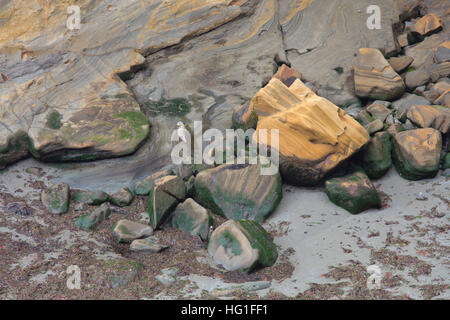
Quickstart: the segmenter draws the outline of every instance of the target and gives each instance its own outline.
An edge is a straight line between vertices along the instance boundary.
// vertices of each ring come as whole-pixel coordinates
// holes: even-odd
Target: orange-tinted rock
[[[357,151],[368,142],[369,137],[365,129],[355,120],[331,102],[317,95],[302,83],[301,79],[296,79],[289,87],[275,77],[254,96],[248,106],[238,108],[239,118],[242,124],[252,120],[256,117],[257,123],[254,141],[258,141],[258,131],[264,129],[279,129],[279,137],[280,170],[284,181],[297,185],[313,185],[317,183],[339,164]],[[268,144],[271,148],[271,132],[268,130]]]
[[[414,26],[412,30],[413,32],[417,33],[421,36],[425,37],[430,35],[441,30],[442,30],[442,21],[434,14],[427,14],[415,22]]]
[[[410,108],[407,113],[407,117],[414,123],[419,126],[423,128],[427,128],[431,127],[438,130],[444,134],[449,131],[450,123],[450,109],[446,110],[445,108],[438,108],[433,106],[425,105],[417,105]]]
[[[355,92],[359,97],[367,97],[387,101],[391,101],[401,96],[405,90],[405,86],[401,77],[397,74],[378,49],[368,48],[360,48],[354,64],[354,70]]]

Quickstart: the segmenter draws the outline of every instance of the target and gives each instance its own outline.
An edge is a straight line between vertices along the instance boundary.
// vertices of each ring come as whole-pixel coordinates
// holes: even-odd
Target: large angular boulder
[[[278,149],[280,158],[280,172],[284,181],[296,185],[315,185],[341,163],[355,153],[368,142],[369,137],[365,129],[342,109],[325,99],[317,95],[304,84],[301,80],[290,77],[280,80],[276,74],[266,86],[259,91],[248,104],[237,109],[234,115],[234,122],[246,128],[250,124],[256,124],[256,130],[252,140],[269,146],[267,147]],[[278,129],[279,139],[279,145],[272,145],[271,129]],[[259,140],[260,132],[267,130],[267,141]]]
[[[380,178],[388,171],[392,164],[392,160],[391,156],[392,146],[391,134],[387,132],[379,132],[371,139],[369,143],[366,147],[363,152],[362,161],[362,165],[365,171],[370,178]]]
[[[450,108],[433,106],[425,105],[415,105],[410,108],[407,113],[407,116],[413,123],[422,128],[433,128],[440,131],[441,133],[445,134],[449,131],[450,125]]]
[[[261,175],[262,165],[260,161],[256,165],[248,164],[225,164],[218,167],[200,172],[195,179],[195,192],[194,199],[199,203],[209,209],[214,213],[225,217],[229,219],[234,219],[238,220],[247,219],[257,221],[263,221],[267,216],[273,212],[281,200],[282,196],[282,183],[280,175],[278,172],[274,175]]]
[[[381,208],[381,200],[378,192],[366,174],[362,171],[358,171],[343,177],[327,180],[325,184],[325,190],[327,195],[332,202],[353,214],[356,214],[373,207],[377,208]]]
[[[64,183],[58,183],[42,191],[41,196],[41,200],[43,204],[50,213],[55,214],[62,214],[67,212],[69,207],[70,195],[70,188],[68,184]]]
[[[186,232],[190,234],[195,236],[199,236],[202,240],[206,240],[208,237],[210,229],[210,226],[212,226],[212,219],[209,214],[207,209],[204,208],[194,201],[193,199],[189,198],[182,203],[178,205],[176,209],[173,213],[171,223],[172,227]]]
[[[172,174],[172,170],[162,170],[148,176],[138,181],[135,185],[134,192],[135,190],[136,195],[140,195],[144,196],[148,195],[153,187],[156,180],[162,177],[167,176]]]
[[[259,265],[265,267],[272,266],[276,261],[278,256],[277,249],[270,236],[257,222],[248,220],[241,220],[239,221],[229,220],[217,228],[212,234],[208,246],[208,252],[213,258],[215,262],[223,266],[226,270],[231,271],[240,270],[249,272]]]
[[[182,201],[186,195],[186,186],[183,180],[177,176],[166,176],[156,180],[148,198],[148,205],[150,224],[155,228],[159,227],[168,217],[178,204],[178,201]]]
[[[405,90],[405,86],[401,77],[396,73],[392,67],[386,60],[383,55],[378,49],[368,48],[360,48],[357,57],[355,60],[354,69],[355,93],[359,96],[382,100],[391,101],[401,96]]]
[[[409,180],[417,180],[434,177],[437,173],[439,169],[442,145],[442,137],[440,132],[432,128],[424,128],[405,131],[395,134],[393,141],[394,141],[394,146],[393,159],[397,170],[402,177]]]

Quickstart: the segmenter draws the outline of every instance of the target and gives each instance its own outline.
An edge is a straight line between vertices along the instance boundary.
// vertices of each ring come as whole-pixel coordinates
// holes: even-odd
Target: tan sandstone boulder
[[[360,48],[354,64],[354,73],[355,89],[356,95],[363,97],[367,97],[380,100],[391,101],[401,96],[405,90],[405,86],[401,77],[397,74],[378,49],[368,48]]]
[[[438,108],[438,107],[426,105],[415,105],[410,108],[407,113],[407,117],[415,124],[423,128],[433,128],[445,134],[449,131],[450,125],[450,109],[443,107]]]
[[[279,129],[279,137],[280,170],[284,181],[297,185],[312,185],[316,184],[340,163],[356,152],[369,141],[369,137],[365,129],[355,120],[327,99],[320,97],[302,83],[300,79],[285,81],[279,81],[279,72],[286,72],[286,67],[282,67],[269,83],[254,96],[249,104],[236,109],[233,119],[235,123],[245,128],[257,121],[255,134],[252,139],[258,142],[259,130],[270,129]],[[267,131],[267,143],[270,149],[272,140],[270,130]]]

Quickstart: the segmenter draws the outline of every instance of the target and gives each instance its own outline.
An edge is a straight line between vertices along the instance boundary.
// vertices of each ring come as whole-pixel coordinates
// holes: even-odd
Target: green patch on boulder
[[[127,188],[123,188],[116,192],[115,194],[111,195],[110,202],[114,205],[120,207],[125,207],[130,205],[134,199],[134,193],[132,192]]]
[[[363,160],[362,164],[363,168],[369,177],[376,179],[381,177],[388,171],[392,164],[391,152],[392,150],[392,139],[391,135],[387,132],[381,132],[375,134],[363,151]]]
[[[439,169],[441,156],[442,142],[442,137],[440,132],[432,128],[419,129],[409,130],[398,133],[394,136],[393,160],[398,173],[404,178],[410,180],[417,180],[435,177]]]
[[[85,203],[89,205],[100,205],[105,202],[109,200],[109,195],[106,193],[102,191],[78,191],[73,194],[73,201],[77,203]]]
[[[52,111],[48,117],[47,122],[47,128],[48,126],[51,130],[52,129],[56,130],[61,128],[63,124],[62,123],[62,115],[57,111]]]
[[[59,183],[52,186],[42,191],[41,196],[41,200],[43,204],[47,209],[50,213],[57,214],[62,214],[67,212],[69,208],[70,194],[70,189],[68,185],[64,183]]]
[[[78,228],[86,230],[93,230],[103,221],[110,216],[111,212],[110,208],[107,204],[103,204],[103,205],[95,209],[91,213],[80,216],[75,222],[75,226]]]
[[[447,153],[445,157],[444,156],[443,170],[450,169],[450,153]]]
[[[210,210],[214,213],[225,217],[229,219],[237,220],[248,219],[256,221],[262,221],[273,212],[281,200],[282,196],[282,185],[281,178],[278,172],[273,175],[261,175],[261,162],[255,165],[245,164],[227,164],[211,169],[200,172],[195,179],[195,188],[194,199],[199,203]]]
[[[186,232],[190,234],[195,236],[199,236],[202,240],[206,240],[208,237],[210,227],[213,223],[212,219],[208,213],[208,211],[193,200],[189,198],[185,201],[177,206],[176,210],[173,212],[172,216],[171,225],[175,228]]]
[[[249,272],[258,267],[268,267],[273,265],[276,261],[278,257],[277,248],[270,236],[259,223],[249,220],[229,220],[217,228],[211,236],[208,246],[208,252],[212,255],[215,262],[222,265],[226,270],[231,271],[239,270]]]
[[[328,197],[332,202],[353,214],[356,214],[373,207],[380,208],[381,206],[381,200],[378,192],[366,174],[362,171],[357,171],[357,172],[338,178],[333,178],[326,181],[325,186],[325,190]]]
[[[185,98],[181,98],[168,99],[170,100],[162,99],[156,102],[147,102],[147,106],[150,111],[157,113],[161,113],[165,114],[182,116],[188,114],[191,109],[191,104]]]

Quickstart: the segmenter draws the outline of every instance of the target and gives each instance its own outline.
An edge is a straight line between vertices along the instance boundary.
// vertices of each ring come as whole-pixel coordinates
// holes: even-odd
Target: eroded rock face
[[[278,255],[276,247],[269,235],[257,222],[248,220],[241,220],[239,221],[229,220],[217,228],[211,236],[208,247],[208,252],[213,257],[215,262],[223,266],[226,270],[230,271],[241,270],[249,272],[258,264],[265,266],[271,266],[276,262]]]
[[[279,137],[280,171],[284,181],[297,185],[313,185],[318,183],[324,176],[357,151],[368,142],[369,137],[365,129],[355,120],[329,101],[317,95],[307,87],[298,79],[284,83],[275,76],[272,80],[253,97],[249,105],[242,107],[236,111],[241,116],[235,116],[244,124],[257,120],[256,132],[253,139],[258,142],[259,130],[268,130],[267,145],[271,147],[272,138],[270,129],[279,129]]]
[[[404,178],[410,180],[417,180],[434,177],[437,173],[439,169],[440,160],[442,145],[442,137],[440,132],[432,128],[425,128],[423,129],[408,130],[395,134],[394,139],[394,150],[393,155],[394,163],[400,175]]]
[[[260,222],[272,213],[281,200],[282,196],[282,185],[281,178],[278,172],[274,175],[261,175],[261,168],[262,164],[259,161],[257,165],[245,164],[225,164],[218,167],[200,172],[195,179],[195,192],[194,199],[199,203],[209,209],[213,212],[229,219],[237,219],[235,220],[247,219]]]
[[[355,91],[358,96],[391,101],[401,96],[405,90],[405,86],[401,77],[397,74],[386,60],[383,55],[378,49],[368,48],[360,48],[354,66],[354,71]]]

